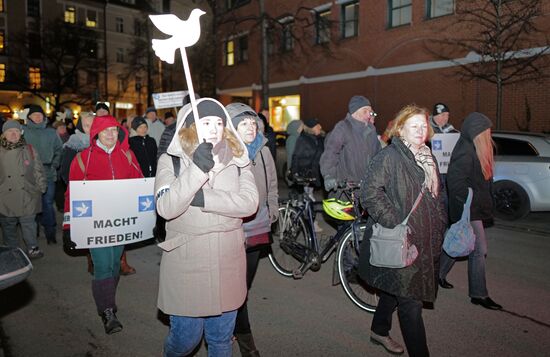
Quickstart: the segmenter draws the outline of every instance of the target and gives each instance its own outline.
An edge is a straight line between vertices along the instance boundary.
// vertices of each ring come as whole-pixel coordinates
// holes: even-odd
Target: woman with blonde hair
[[[390,337],[393,311],[397,309],[400,326],[407,351],[410,356],[429,356],[422,314],[423,302],[433,303],[436,297],[438,265],[443,235],[447,221],[443,198],[444,194],[440,192],[439,175],[435,159],[425,143],[433,133],[429,124],[427,110],[414,105],[410,105],[403,108],[394,120],[395,125],[389,130],[390,144],[381,150],[371,161],[361,184],[361,204],[369,214],[365,236],[365,244],[362,244],[358,271],[361,278],[369,285],[380,291],[380,299],[372,321],[370,338],[373,343],[381,345],[390,353],[401,354],[405,351],[402,345]],[[375,222],[390,229],[403,222],[408,213],[409,242],[415,245],[418,251],[418,256],[410,266],[402,268],[387,268],[370,265],[370,246],[367,242],[373,236],[371,227]]]
[[[166,154],[161,155],[158,164],[155,186],[157,213],[166,219],[166,240],[158,245],[163,250],[160,271],[158,308],[170,317],[170,330],[164,344],[164,357],[181,356],[191,353],[199,343],[204,333],[207,344],[209,356],[231,356],[233,331],[238,308],[242,305],[247,294],[245,240],[242,224],[244,218],[254,214],[258,207],[258,192],[246,148],[234,128],[226,110],[219,102],[211,98],[197,99],[198,120],[194,116],[189,106],[183,107],[178,114],[177,128]],[[199,144],[196,125],[199,120],[206,140]]]
[[[473,198],[470,209],[470,221],[476,237],[474,250],[468,257],[468,272],[469,294],[472,303],[493,310],[499,310],[503,308],[489,297],[486,285],[485,267],[487,250],[487,244],[483,222],[492,219],[493,204],[492,191],[493,169],[494,164],[493,151],[493,143],[491,137],[492,121],[482,113],[474,112],[466,117],[462,125],[460,137],[452,153],[447,175],[447,184],[449,195],[449,216],[451,223],[458,221],[462,215],[463,207],[468,195],[468,187],[473,188]],[[454,287],[445,279],[454,264],[455,260],[442,251],[440,264],[439,281],[440,286],[447,288]]]

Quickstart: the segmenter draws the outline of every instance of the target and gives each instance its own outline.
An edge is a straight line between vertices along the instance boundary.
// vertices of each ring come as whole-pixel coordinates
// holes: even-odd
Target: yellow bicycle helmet
[[[354,212],[354,208],[352,203],[348,201],[343,201],[333,198],[323,200],[323,210],[330,216],[338,220],[342,220],[347,221],[356,219]]]

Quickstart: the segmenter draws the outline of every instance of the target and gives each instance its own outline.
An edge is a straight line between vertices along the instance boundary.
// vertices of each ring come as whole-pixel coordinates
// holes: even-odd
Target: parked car
[[[493,194],[495,199],[496,217],[507,220],[515,220],[523,217],[531,211],[550,211],[550,135],[521,132],[504,132],[496,131],[491,134],[496,146]]]

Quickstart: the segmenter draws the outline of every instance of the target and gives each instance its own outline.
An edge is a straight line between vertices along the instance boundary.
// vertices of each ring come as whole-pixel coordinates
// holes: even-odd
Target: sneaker
[[[389,353],[396,354],[404,354],[404,347],[394,340],[389,336],[382,336],[375,333],[371,331],[371,334],[370,339],[372,343],[383,346]]]
[[[42,258],[44,255],[42,251],[37,247],[30,247],[32,248],[28,250],[28,254],[27,254],[30,259],[35,259]]]
[[[121,331],[123,327],[119,320],[118,320],[114,311],[112,308],[109,308],[105,310],[104,311],[101,315],[104,326],[105,332],[107,334],[112,334]]]

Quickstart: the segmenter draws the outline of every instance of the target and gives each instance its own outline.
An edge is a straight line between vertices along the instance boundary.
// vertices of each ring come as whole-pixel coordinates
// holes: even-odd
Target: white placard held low
[[[76,249],[107,247],[133,243],[152,238],[156,219],[154,192],[154,178],[142,178],[138,179],[105,180],[91,181],[70,181],[70,210],[71,238],[76,244]]]
[[[438,133],[433,136],[431,140],[431,144],[432,152],[438,162],[440,174],[446,174],[447,172],[452,152],[460,136],[460,133],[450,133],[442,134]]]

